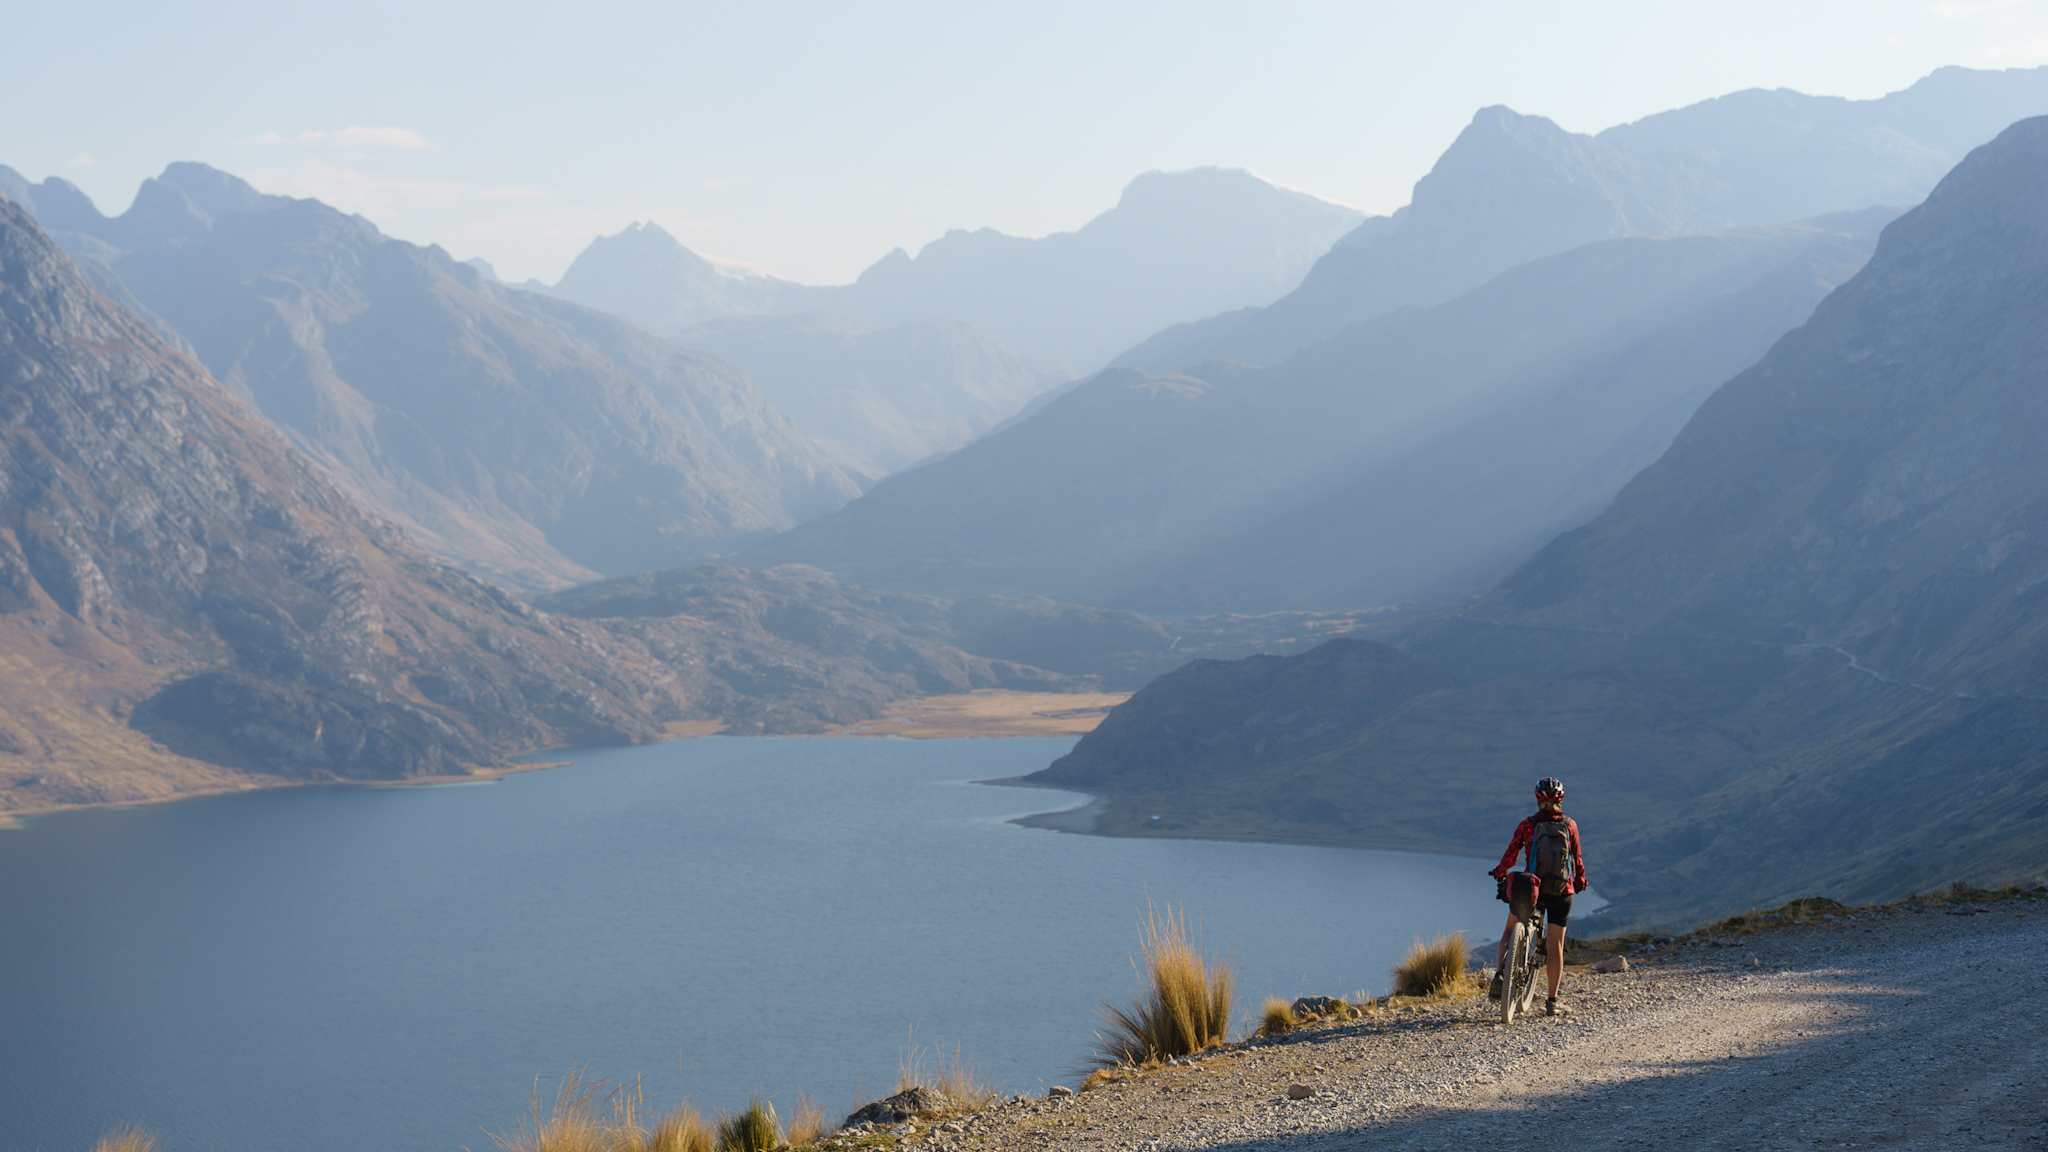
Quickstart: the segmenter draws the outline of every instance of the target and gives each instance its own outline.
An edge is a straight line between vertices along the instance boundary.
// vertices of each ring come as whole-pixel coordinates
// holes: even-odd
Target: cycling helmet
[[[1561,802],[1564,797],[1565,791],[1563,783],[1555,777],[1545,777],[1536,784],[1535,795],[1540,802]]]

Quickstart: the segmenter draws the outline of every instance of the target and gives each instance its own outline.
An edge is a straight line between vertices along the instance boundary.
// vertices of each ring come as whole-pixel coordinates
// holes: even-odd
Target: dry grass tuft
[[[717,1152],[770,1152],[782,1142],[782,1136],[772,1104],[757,1096],[751,1099],[747,1107],[735,1116],[721,1116],[717,1128]]]
[[[1102,1064],[1140,1065],[1198,1052],[1226,1042],[1235,973],[1229,965],[1211,966],[1189,940],[1183,914],[1176,908],[1162,914],[1149,907],[1143,929],[1142,964],[1133,959],[1148,987],[1124,1009],[1105,1003],[1101,1012],[1106,1031],[1097,1035],[1096,1054]]]
[[[617,1152],[714,1152],[714,1134],[698,1111],[686,1103],[675,1110],[657,1124],[640,1148],[621,1147]]]
[[[985,1110],[1000,1099],[999,1090],[979,1077],[962,1055],[958,1046],[949,1054],[935,1047],[928,1050],[916,1045],[913,1040],[899,1068],[898,1082],[891,1095],[915,1088],[924,1088],[948,1100],[947,1115],[959,1115]]]
[[[156,1136],[142,1129],[132,1127],[113,1131],[101,1137],[94,1146],[92,1152],[154,1152],[156,1145]]]
[[[1283,1035],[1291,1031],[1300,1024],[1289,1002],[1269,996],[1262,1005],[1262,1021],[1259,1034],[1269,1036]]]
[[[614,1085],[602,1080],[585,1080],[579,1071],[565,1079],[552,1106],[544,1108],[536,1086],[531,1098],[528,1118],[516,1132],[490,1134],[501,1152],[713,1152],[713,1137],[699,1113],[686,1103],[658,1122],[650,1132],[643,1124],[645,1101],[640,1085]]]
[[[823,1111],[808,1094],[799,1097],[786,1131],[786,1142],[793,1147],[799,1147],[813,1143],[831,1131]]]
[[[1394,991],[1397,995],[1419,996],[1448,996],[1461,992],[1468,981],[1469,950],[1466,933],[1461,931],[1436,938],[1426,943],[1418,939],[1403,959],[1392,968]]]

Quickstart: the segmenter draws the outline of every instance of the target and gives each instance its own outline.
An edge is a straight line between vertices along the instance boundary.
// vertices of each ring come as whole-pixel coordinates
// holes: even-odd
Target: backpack
[[[1573,875],[1569,825],[1563,818],[1552,822],[1537,822],[1530,849],[1531,871],[1542,880],[1542,891],[1545,896],[1562,895],[1569,891]]]

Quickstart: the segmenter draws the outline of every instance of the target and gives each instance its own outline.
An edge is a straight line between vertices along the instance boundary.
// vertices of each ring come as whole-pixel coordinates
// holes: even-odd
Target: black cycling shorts
[[[1572,893],[1563,893],[1557,895],[1539,896],[1536,905],[1548,915],[1548,923],[1562,928],[1568,924],[1573,898]]]

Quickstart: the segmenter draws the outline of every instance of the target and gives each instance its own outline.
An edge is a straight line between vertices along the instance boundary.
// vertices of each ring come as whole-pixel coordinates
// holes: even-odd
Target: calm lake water
[[[0,838],[0,1150],[83,1152],[109,1127],[136,1122],[160,1134],[160,1152],[480,1152],[567,1073],[640,1081],[664,1106],[686,1096],[708,1112],[766,1093],[784,1113],[805,1092],[836,1116],[889,1090],[908,1045],[958,1047],[981,1074],[1008,1090],[1039,1092],[1085,1063],[1099,1002],[1137,989],[1130,962],[1146,902],[1183,905],[1209,950],[1238,964],[1240,1020],[1265,996],[1385,991],[1389,965],[1413,937],[1459,928],[1497,934],[1501,913],[1479,859],[1221,842],[1119,840],[1019,828],[1009,818],[1079,805],[1080,795],[972,784],[1034,771],[1071,747],[1072,740],[703,739],[577,754],[576,766],[456,787],[296,789],[50,816]]]

